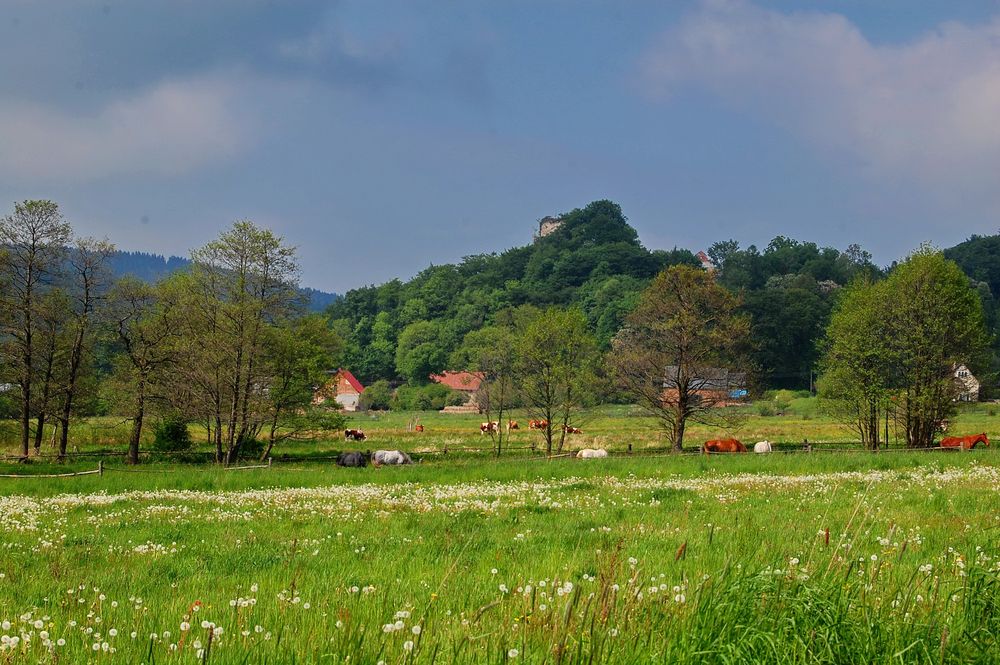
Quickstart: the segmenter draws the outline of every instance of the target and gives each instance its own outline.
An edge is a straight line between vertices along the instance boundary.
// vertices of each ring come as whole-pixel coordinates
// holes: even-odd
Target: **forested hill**
[[[651,250],[643,246],[617,204],[600,200],[561,216],[564,221],[556,231],[529,244],[500,253],[469,256],[456,265],[431,266],[406,283],[398,280],[350,291],[328,310],[334,325],[347,341],[344,363],[365,383],[380,379],[425,382],[428,370],[454,369],[448,359],[467,333],[491,322],[500,311],[525,305],[576,305],[584,312],[598,341],[605,349],[653,276],[671,264],[702,265],[689,249]],[[762,251],[753,246],[742,248],[734,241],[718,242],[708,251],[720,269],[720,281],[744,294],[745,308],[754,318],[754,334],[758,348],[756,360],[767,384],[808,388],[816,354],[816,343],[827,322],[836,291],[862,269],[877,272],[866,252],[854,246],[846,252],[778,237]]]
[[[160,254],[132,251],[116,251],[111,259],[112,270],[116,276],[130,275],[147,282],[155,282],[178,270],[184,269],[190,265],[190,259],[174,256],[166,257]],[[310,309],[314,311],[322,311],[329,307],[337,298],[336,294],[316,290],[305,286],[301,290],[309,299]]]
[[[364,382],[397,378],[397,352],[424,355],[420,362],[406,364],[436,371],[447,368],[448,358],[468,332],[480,328],[501,310],[524,305],[578,305],[586,314],[598,339],[606,345],[651,278],[669,265],[678,263],[701,264],[689,250],[651,251],[642,245],[617,204],[609,201],[597,201],[561,216],[564,223],[556,230],[528,245],[498,253],[467,256],[459,263],[429,267],[407,282],[395,280],[379,285],[350,290],[328,310],[336,328],[347,338],[345,364]],[[427,377],[419,375],[407,378],[417,382]]]

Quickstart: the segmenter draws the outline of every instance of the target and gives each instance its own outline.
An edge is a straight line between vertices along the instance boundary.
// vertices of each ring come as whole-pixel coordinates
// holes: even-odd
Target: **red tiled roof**
[[[352,373],[348,370],[341,368],[337,370],[337,374],[342,374],[351,386],[359,393],[363,392],[365,388]]]
[[[482,374],[469,372],[459,372],[445,371],[441,374],[434,374],[430,375],[430,379],[451,389],[460,391],[473,392],[479,389],[482,379]]]

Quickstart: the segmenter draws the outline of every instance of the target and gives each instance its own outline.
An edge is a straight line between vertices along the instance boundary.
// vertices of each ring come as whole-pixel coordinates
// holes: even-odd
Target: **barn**
[[[333,400],[346,411],[355,411],[359,408],[360,397],[365,388],[350,371],[343,368],[329,371],[330,378],[322,386],[315,390],[313,400],[314,405],[320,405]]]
[[[690,379],[689,385],[695,397],[707,406],[728,406],[746,403],[748,396],[746,373],[735,372],[725,368],[706,367],[699,370],[694,377]],[[665,401],[676,402],[678,394],[678,378],[681,372],[677,366],[667,366],[663,385]]]
[[[446,406],[441,413],[478,413],[480,409],[477,399],[477,393],[480,388],[483,378],[481,373],[462,371],[444,371],[440,374],[433,374],[429,377],[431,381],[445,386],[466,396],[466,402],[459,406]]]

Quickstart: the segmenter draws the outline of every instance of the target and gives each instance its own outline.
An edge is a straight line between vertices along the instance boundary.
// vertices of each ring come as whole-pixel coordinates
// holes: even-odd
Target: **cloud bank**
[[[210,163],[230,158],[244,147],[250,137],[251,123],[246,115],[240,112],[236,87],[226,80],[212,77],[187,80],[167,81],[130,96],[113,99],[95,111],[79,113],[34,102],[7,100],[0,101],[0,176],[17,181],[85,181],[140,172],[167,176],[186,173]]]
[[[813,12],[780,13],[739,1],[711,0],[660,37],[644,55],[641,78],[649,94],[668,97],[688,85],[712,92],[737,109],[771,121],[831,154],[843,157],[870,178],[950,186],[959,189],[995,189],[1000,171],[1000,17],[975,27],[951,22],[904,44],[873,44],[852,22],[837,14]]]

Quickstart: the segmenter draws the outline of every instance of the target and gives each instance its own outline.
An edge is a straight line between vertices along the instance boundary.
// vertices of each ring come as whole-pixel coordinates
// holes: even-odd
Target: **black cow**
[[[344,467],[366,467],[369,462],[370,454],[354,451],[341,453],[336,460],[336,465]]]

